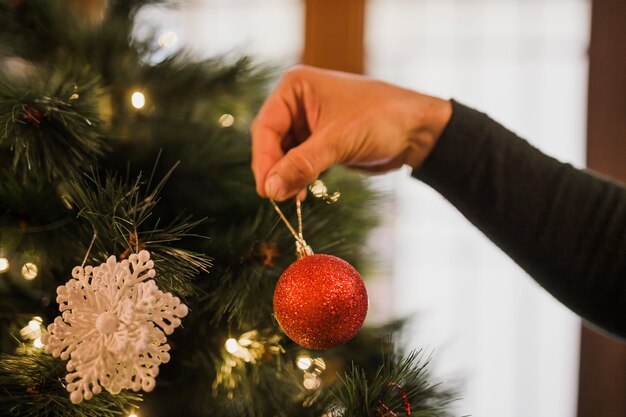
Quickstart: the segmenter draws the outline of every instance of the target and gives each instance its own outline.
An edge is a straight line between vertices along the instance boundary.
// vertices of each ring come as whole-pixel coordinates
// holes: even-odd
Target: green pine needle
[[[16,353],[0,355],[0,411],[3,416],[28,417],[112,417],[126,415],[130,410],[138,407],[137,403],[142,400],[141,396],[133,393],[124,391],[116,395],[111,394],[105,390],[88,401],[83,401],[76,405],[71,403],[64,382],[66,371],[64,362],[45,353],[40,349],[21,347]]]
[[[52,178],[71,179],[79,176],[81,171],[94,164],[97,158],[103,154],[105,147],[99,126],[100,122],[95,108],[100,94],[99,80],[85,68],[75,72],[43,67],[39,69],[31,68],[23,77],[9,77],[0,73],[0,160],[7,160],[23,181],[34,178]]]
[[[72,181],[72,198],[79,212],[79,216],[87,220],[89,226],[85,228],[85,241],[90,241],[87,237],[92,234],[96,235],[90,258],[96,265],[112,255],[122,258],[143,249],[149,250],[157,271],[156,282],[163,291],[172,292],[178,295],[185,295],[193,292],[191,281],[199,272],[208,272],[212,260],[205,255],[171,245],[189,237],[201,237],[191,232],[204,220],[193,220],[189,217],[178,217],[163,225],[159,218],[153,218],[152,213],[160,198],[159,194],[176,166],[173,166],[157,184],[152,187],[152,177],[146,184],[140,173],[134,180],[123,180],[114,174],[106,173],[104,179],[95,171],[79,180]]]
[[[358,417],[386,415],[388,409],[401,416],[406,412],[407,402],[412,416],[425,417],[446,417],[450,415],[446,409],[453,397],[451,393],[442,391],[439,385],[431,384],[428,369],[430,358],[424,359],[421,351],[413,351],[404,357],[393,354],[387,354],[383,356],[383,362],[373,376],[369,376],[363,368],[353,363],[347,372],[341,378],[341,385],[330,393],[336,401],[333,410],[333,417]]]

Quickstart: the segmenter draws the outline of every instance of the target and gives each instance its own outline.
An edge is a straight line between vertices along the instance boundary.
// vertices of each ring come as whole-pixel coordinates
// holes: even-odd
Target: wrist
[[[411,107],[411,115],[409,116],[412,122],[412,126],[409,131],[409,145],[414,151],[407,162],[412,168],[418,168],[430,153],[443,133],[452,115],[452,103],[448,100],[416,93],[415,105]]]

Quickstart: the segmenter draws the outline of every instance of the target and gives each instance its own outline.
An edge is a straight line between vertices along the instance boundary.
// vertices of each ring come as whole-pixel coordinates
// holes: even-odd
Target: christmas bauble
[[[281,275],[274,292],[274,312],[280,326],[288,337],[305,348],[320,350],[337,346],[350,340],[360,329],[366,317],[368,306],[367,292],[361,276],[349,263],[335,256],[322,254],[315,254],[303,257],[292,264]]]

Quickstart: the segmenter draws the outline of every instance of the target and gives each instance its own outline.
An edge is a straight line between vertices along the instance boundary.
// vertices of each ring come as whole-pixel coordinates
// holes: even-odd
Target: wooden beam
[[[363,73],[364,63],[364,30],[365,0],[306,0],[305,37],[305,44],[302,62],[306,64],[331,69],[359,73]]]
[[[622,0],[594,0],[592,7],[592,22],[590,52],[588,111],[587,163],[590,168],[626,182],[626,23],[626,2]],[[583,326],[581,338],[578,413],[578,417],[626,417],[626,344],[596,332],[590,328]]]

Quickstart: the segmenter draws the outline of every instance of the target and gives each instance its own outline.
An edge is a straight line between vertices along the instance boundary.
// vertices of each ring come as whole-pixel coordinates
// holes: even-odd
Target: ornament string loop
[[[303,232],[301,208],[301,204],[300,200],[296,198],[296,208],[298,220],[298,231],[296,231],[274,200],[269,199],[274,208],[293,236],[296,242],[296,254],[299,259],[305,256],[313,255],[313,252],[311,248],[306,242],[303,237]]]
[[[298,223],[298,234],[302,240],[304,240],[303,235],[302,215],[301,210],[301,202],[297,197],[296,200],[296,207]]]

